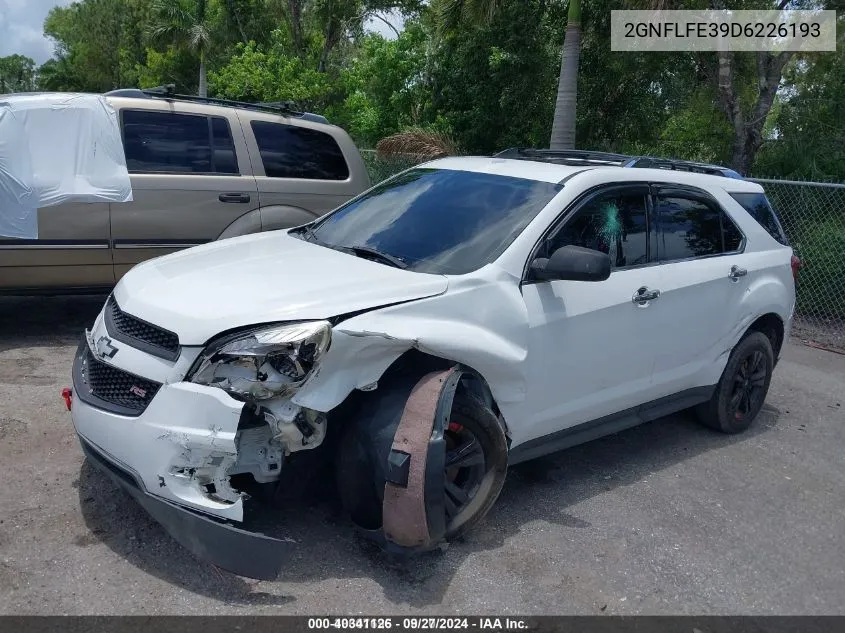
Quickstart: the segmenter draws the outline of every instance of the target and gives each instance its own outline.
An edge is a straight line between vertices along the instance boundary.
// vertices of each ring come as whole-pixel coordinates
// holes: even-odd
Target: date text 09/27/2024
[[[312,630],[343,629],[348,630],[389,630],[393,629],[406,630],[524,630],[529,628],[528,622],[523,618],[495,617],[405,617],[401,618],[383,617],[321,617],[323,618],[308,618],[307,629]]]

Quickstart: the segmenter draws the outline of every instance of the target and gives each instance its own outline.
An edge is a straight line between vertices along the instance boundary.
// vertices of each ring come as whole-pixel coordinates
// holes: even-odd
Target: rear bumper
[[[173,538],[197,557],[238,575],[264,580],[272,580],[276,578],[283,564],[291,554],[293,542],[274,539],[264,535],[240,529],[165,500],[148,493],[138,475],[116,461],[82,435],[78,435],[83,452],[92,465],[101,470],[120,487],[130,494]]]

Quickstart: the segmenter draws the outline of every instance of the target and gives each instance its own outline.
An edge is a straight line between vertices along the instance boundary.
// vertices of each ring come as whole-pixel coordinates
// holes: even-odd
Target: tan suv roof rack
[[[195,95],[176,94],[175,89],[175,84],[167,84],[162,86],[147,89],[127,88],[114,90],[105,93],[105,96],[151,99],[156,99],[184,101],[229,107],[262,111],[286,115],[326,124],[330,123],[324,116],[308,112],[299,111],[293,108],[294,102],[281,102],[252,103],[211,97],[203,97]]]

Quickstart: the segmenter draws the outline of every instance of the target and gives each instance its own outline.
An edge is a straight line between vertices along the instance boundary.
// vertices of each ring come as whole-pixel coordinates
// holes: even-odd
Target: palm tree
[[[207,96],[207,79],[205,59],[206,50],[211,38],[211,29],[207,7],[207,0],[154,0],[152,7],[152,18],[153,22],[150,30],[152,37],[159,39],[168,39],[175,45],[185,47],[197,54],[200,62],[198,94],[202,97]]]
[[[578,72],[580,57],[581,23],[581,13],[580,0],[569,0],[567,24],[563,46],[558,88],[550,144],[550,149],[574,149],[575,145],[577,91]]]
[[[576,112],[578,69],[580,60],[581,20],[581,0],[569,0],[567,27],[565,33],[557,94],[550,145],[551,149],[573,149],[575,144]],[[467,19],[488,22],[493,18],[503,0],[440,0],[434,4],[438,17],[438,24],[443,31],[455,28],[462,19]]]

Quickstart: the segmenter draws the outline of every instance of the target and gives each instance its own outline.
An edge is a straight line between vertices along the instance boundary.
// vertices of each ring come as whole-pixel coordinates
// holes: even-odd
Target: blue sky
[[[43,36],[43,23],[51,7],[70,4],[72,0],[0,0],[0,57],[18,53],[32,57],[38,65],[52,57],[53,43]],[[396,37],[389,28],[379,20],[368,20],[367,28],[389,38]],[[402,18],[397,14],[387,17],[393,24],[401,28]]]

